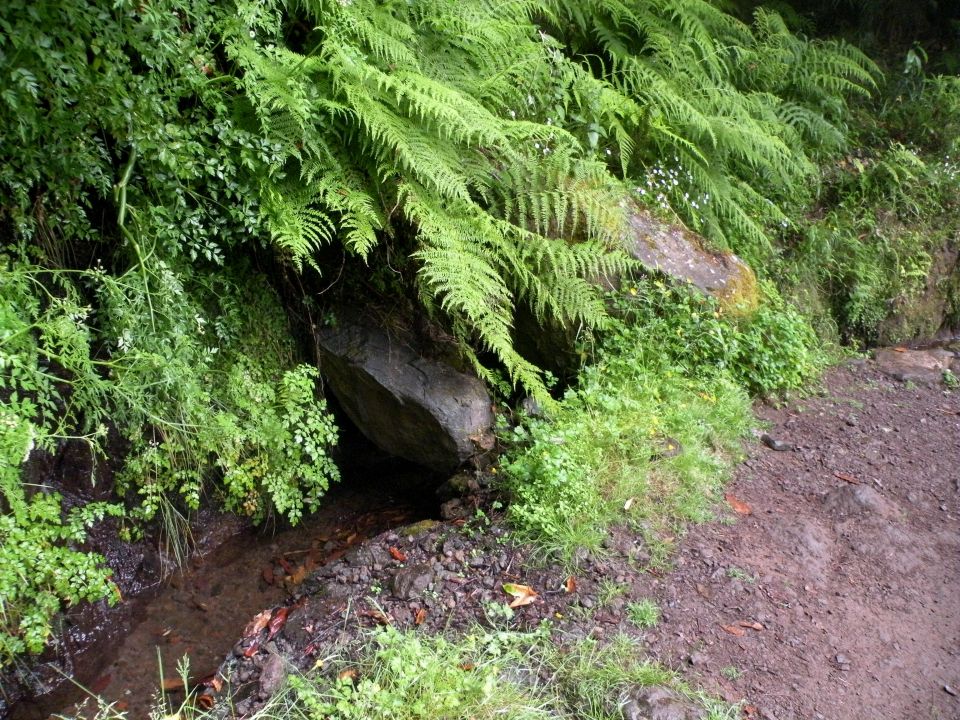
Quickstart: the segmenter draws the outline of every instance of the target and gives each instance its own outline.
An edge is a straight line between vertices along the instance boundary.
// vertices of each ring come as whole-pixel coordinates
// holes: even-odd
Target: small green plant
[[[619,583],[604,577],[600,582],[597,589],[597,601],[602,606],[608,606],[615,600],[624,596],[629,591],[629,586],[625,583]]]
[[[638,601],[629,603],[627,607],[628,617],[633,624],[641,629],[648,629],[656,626],[660,619],[661,611],[656,602],[649,598],[645,598]]]
[[[948,389],[955,390],[960,389],[960,379],[949,369],[945,369],[942,374],[943,383]]]
[[[750,584],[754,584],[756,582],[756,578],[748,572],[736,566],[731,566],[727,568],[726,573],[727,577],[736,580]]]
[[[721,668],[721,674],[726,678],[733,681],[738,679],[743,675],[742,671],[735,666],[730,665],[725,667]]]

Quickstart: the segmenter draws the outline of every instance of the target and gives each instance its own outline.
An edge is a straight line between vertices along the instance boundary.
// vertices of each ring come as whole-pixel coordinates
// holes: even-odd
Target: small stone
[[[689,664],[693,666],[698,667],[706,666],[708,663],[708,658],[705,653],[699,652],[693,652],[688,659]]]
[[[428,565],[423,564],[400,569],[394,576],[392,582],[392,588],[394,596],[403,600],[409,600],[419,596],[431,585],[435,577],[434,570]]]
[[[841,665],[849,665],[850,663],[849,659],[843,653],[838,653],[835,657],[836,662]]]
[[[778,440],[766,433],[762,434],[760,439],[762,443],[771,449],[779,452],[790,451],[794,449],[794,445],[790,443]]]
[[[943,685],[943,690],[947,693],[952,696],[956,696],[958,695],[958,691],[951,686],[947,684]]]

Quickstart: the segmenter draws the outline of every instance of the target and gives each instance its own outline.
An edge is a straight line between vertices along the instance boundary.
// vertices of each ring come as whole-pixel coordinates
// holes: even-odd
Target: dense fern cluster
[[[793,199],[814,177],[813,156],[842,145],[844,98],[872,87],[874,67],[864,56],[844,44],[805,41],[792,34],[777,15],[761,10],[749,26],[702,0],[643,2],[485,2],[353,0],[250,5],[227,24],[226,50],[265,138],[283,149],[261,187],[262,203],[274,241],[299,266],[322,244],[336,240],[361,259],[384,238],[411,222],[415,236],[399,239],[419,264],[417,280],[425,307],[440,309],[478,369],[474,347],[493,351],[515,380],[535,392],[542,388],[537,369],[514,351],[510,333],[517,303],[529,303],[538,318],[596,326],[604,315],[596,290],[583,278],[624,269],[626,261],[616,253],[623,193],[669,162],[672,180],[660,194],[662,202],[696,228],[760,261],[771,252],[770,227],[787,220],[778,203]]]
[[[843,44],[802,40],[773,13],[759,10],[748,25],[706,0],[238,0],[233,4],[193,0],[64,0],[58,3],[6,0],[0,20],[0,383],[1,419],[17,429],[18,442],[2,446],[3,510],[22,505],[27,493],[13,481],[27,452],[74,435],[98,447],[110,418],[132,448],[119,487],[145,516],[175,507],[194,507],[211,487],[227,506],[259,518],[277,510],[296,520],[336,475],[324,451],[336,437],[310,370],[298,364],[293,341],[258,265],[338,277],[323,253],[332,245],[346,257],[346,277],[362,275],[391,255],[429,317],[455,337],[463,356],[484,376],[501,366],[513,384],[545,399],[543,372],[515,349],[515,320],[521,312],[569,329],[602,326],[607,314],[596,278],[622,275],[633,263],[619,248],[630,203],[661,207],[758,263],[770,255],[771,229],[784,220],[783,204],[803,195],[814,175],[813,160],[843,143],[845,98],[870,90],[875,69],[865,57]],[[61,527],[50,517],[46,533],[33,533],[38,558]],[[62,587],[47,588],[46,609],[77,596]]]

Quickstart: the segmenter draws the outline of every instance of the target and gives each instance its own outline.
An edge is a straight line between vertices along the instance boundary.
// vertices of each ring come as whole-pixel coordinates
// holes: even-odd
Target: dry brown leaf
[[[393,621],[393,617],[387,613],[380,610],[368,609],[357,611],[360,616],[372,619],[382,625],[390,625]]]
[[[222,690],[223,684],[223,678],[219,674],[215,674],[210,680],[207,684],[214,692],[218,693]]]
[[[391,545],[388,549],[389,553],[393,559],[399,562],[406,562],[408,558],[406,554],[398,548]]]
[[[751,629],[756,631],[760,631],[764,629],[764,627],[761,623],[752,621],[739,621],[737,624],[741,627]]]
[[[272,609],[266,609],[257,614],[246,627],[243,633],[243,638],[249,638],[256,635],[267,626],[270,620],[272,613]]]
[[[178,676],[174,678],[169,678],[163,679],[161,686],[164,691],[176,691],[184,688],[184,680]]]
[[[253,657],[260,649],[260,645],[258,641],[254,641],[244,652],[244,657],[247,658]]]
[[[577,588],[577,584],[576,580],[573,576],[569,576],[565,581],[564,588],[567,593],[571,593],[575,592]]]
[[[199,694],[196,699],[196,704],[201,710],[208,711],[213,709],[215,702],[213,697],[209,694]]]
[[[730,634],[739,637],[746,635],[746,631],[740,627],[736,625],[721,625],[720,627],[725,631]]]
[[[427,612],[425,608],[421,608],[417,610],[415,616],[414,621],[417,626],[421,625],[425,620],[427,616]]]
[[[272,564],[263,568],[261,575],[264,582],[271,586],[275,584],[275,577],[273,568]]]
[[[459,669],[466,671],[470,671],[475,668],[475,664],[471,662],[466,662],[459,665]]]
[[[752,514],[752,509],[750,505],[734,496],[733,494],[727,493],[724,497],[736,514],[747,515]]]
[[[509,608],[516,608],[531,604],[537,599],[538,593],[529,586],[525,585],[511,583],[507,583],[503,585],[503,591],[515,598],[509,604]]]
[[[341,671],[338,675],[338,680],[342,681],[347,680],[355,682],[358,676],[357,670],[352,668]]]
[[[835,477],[851,484],[860,484],[860,480],[853,476],[848,474],[835,471],[833,474]]]
[[[900,353],[905,353],[907,352],[907,348],[900,346],[892,348],[894,351]]]

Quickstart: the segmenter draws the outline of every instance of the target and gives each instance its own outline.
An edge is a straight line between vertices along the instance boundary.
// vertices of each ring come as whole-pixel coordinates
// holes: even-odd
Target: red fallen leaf
[[[855,477],[848,474],[843,473],[834,471],[833,475],[839,479],[852,484],[860,484],[860,480]]]
[[[281,557],[276,558],[276,562],[282,567],[284,571],[287,575],[291,575],[293,572],[293,568],[291,565],[284,557],[280,556]]]
[[[737,624],[741,627],[751,629],[756,631],[760,631],[764,629],[764,627],[761,623],[757,622],[747,621],[739,621]]]
[[[263,580],[269,585],[274,585],[275,581],[275,577],[273,568],[272,564],[263,568],[261,575]]]
[[[129,706],[129,702],[125,700],[120,700],[113,703],[113,707],[118,711],[122,712],[127,710]]]
[[[900,346],[892,348],[894,351],[900,353],[905,353],[907,352],[907,348]]]
[[[184,688],[184,680],[179,677],[174,678],[167,678],[162,681],[161,686],[164,691],[176,691]]]
[[[469,671],[475,669],[475,664],[471,662],[466,662],[459,665],[460,670]]]
[[[257,614],[244,629],[243,638],[247,639],[256,635],[268,625],[272,614],[272,610],[266,609]]]
[[[392,624],[393,620],[392,616],[380,610],[365,609],[358,611],[358,615],[372,619],[382,625],[388,625]]]
[[[258,641],[254,641],[244,652],[244,657],[247,658],[253,657],[260,649],[260,644]]]
[[[269,622],[269,633],[266,641],[268,641],[274,638],[282,629],[287,621],[287,617],[290,611],[290,607],[281,607],[274,612]]]
[[[93,693],[98,694],[102,693],[111,683],[112,677],[109,673],[97,679],[90,685],[90,689]]]
[[[357,670],[352,668],[341,671],[338,675],[338,680],[343,681],[349,680],[349,681],[353,682],[357,679],[358,675]]]
[[[752,509],[750,505],[740,500],[728,492],[724,497],[731,507],[737,514],[746,515],[752,514]]]
[[[725,631],[730,634],[739,637],[746,635],[746,631],[740,627],[736,625],[721,625],[720,627]]]
[[[195,703],[201,710],[208,711],[214,708],[215,702],[211,694],[201,694],[196,697]]]
[[[415,616],[414,621],[417,626],[421,625],[425,620],[427,616],[427,612],[425,608],[421,608],[417,610]]]
[[[406,562],[408,558],[406,554],[396,547],[390,546],[388,549],[389,553],[393,559],[399,562]]]
[[[573,576],[569,576],[566,580],[564,586],[565,592],[571,593],[575,592],[577,588],[577,584],[576,580]]]
[[[502,587],[507,594],[515,598],[509,604],[510,608],[520,607],[531,604],[537,599],[538,593],[529,586],[511,583],[505,583]]]

